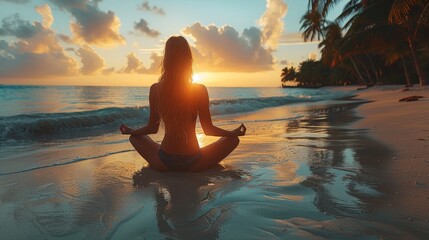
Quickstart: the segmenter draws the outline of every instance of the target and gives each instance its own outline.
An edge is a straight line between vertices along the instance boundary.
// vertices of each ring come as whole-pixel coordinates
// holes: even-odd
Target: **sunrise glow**
[[[0,239],[203,239],[224,240],[247,239],[429,239],[429,31],[429,0],[172,0],[0,0]]]
[[[65,85],[105,85],[148,86],[157,81],[165,42],[171,35],[183,35],[191,45],[194,61],[194,82],[220,87],[225,86],[245,87],[262,86],[280,86],[279,75],[284,66],[298,65],[300,61],[307,59],[309,55],[319,57],[320,53],[317,47],[317,42],[304,43],[299,32],[299,21],[307,6],[305,1],[281,1],[277,0],[257,1],[213,1],[197,2],[189,0],[181,1],[144,1],[123,4],[115,0],[91,1],[79,1],[79,5],[66,1],[55,1],[36,0],[32,1],[2,1],[0,11],[1,22],[0,27],[0,84]]]
[[[198,73],[194,73],[192,79],[193,79],[193,83],[202,83],[203,81],[201,75]]]

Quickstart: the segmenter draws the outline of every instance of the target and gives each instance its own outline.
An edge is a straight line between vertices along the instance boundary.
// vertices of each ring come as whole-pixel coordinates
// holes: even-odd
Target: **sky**
[[[194,81],[210,86],[243,87],[269,87],[280,86],[280,72],[286,66],[297,66],[301,62],[309,58],[320,58],[317,42],[304,43],[299,32],[300,26],[299,22],[307,7],[307,0],[176,0],[129,0],[125,1],[111,0],[0,0],[0,84],[63,85],[149,86],[158,80],[160,63],[165,42],[171,35],[183,35],[190,43],[194,59]]]

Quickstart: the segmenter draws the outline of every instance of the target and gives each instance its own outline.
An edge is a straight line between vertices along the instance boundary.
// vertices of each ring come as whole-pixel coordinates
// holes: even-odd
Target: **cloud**
[[[157,31],[149,28],[148,25],[148,24],[144,19],[140,19],[140,21],[135,23],[134,25],[134,29],[141,33],[150,37],[158,37],[160,34],[161,33]]]
[[[63,53],[65,52],[58,51],[39,54],[28,52],[20,52],[16,46],[12,45],[10,50],[6,52],[7,55],[0,54],[0,78],[5,77],[13,78],[16,77],[31,77],[29,78],[52,76],[60,76],[76,74],[76,61]]]
[[[142,68],[143,64],[141,60],[132,52],[133,53],[128,54],[127,57],[127,63],[126,67],[122,70],[121,70],[118,72],[125,73],[137,73]]]
[[[195,40],[195,47],[193,47],[193,53],[196,60],[204,70],[223,71],[244,71],[253,72],[273,69],[274,58],[271,53],[276,50],[279,44],[279,41],[283,31],[283,19],[287,12],[288,8],[286,4],[283,0],[267,0],[266,9],[264,13],[258,21],[261,30],[255,27],[246,28],[240,35],[233,27],[227,25],[219,28],[213,25],[207,26],[203,26],[198,22],[184,29],[182,33],[192,36]]]
[[[84,45],[78,49],[76,53],[81,59],[82,64],[81,73],[85,75],[88,75],[96,73],[100,71],[105,65],[104,59],[97,54],[94,50],[87,45]]]
[[[306,41],[304,41],[301,33],[296,32],[294,33],[283,33],[279,40],[279,45],[300,45],[317,44],[321,42],[316,40],[304,42]]]
[[[21,52],[42,53],[53,51],[62,50],[61,46],[58,43],[54,32],[50,29],[44,27],[41,23],[36,21],[32,25],[29,21],[25,21],[21,19],[19,14],[15,14],[2,20],[2,25],[0,28],[0,35],[12,36],[20,39],[12,44],[12,45],[17,47]]]
[[[74,42],[92,44],[104,47],[112,46],[125,43],[125,38],[118,32],[121,24],[119,18],[111,11],[104,12],[99,9],[97,4],[99,0],[90,1],[91,0],[52,0],[50,1],[62,9],[67,11],[77,20],[70,24]]]
[[[38,30],[35,25],[32,24],[28,21],[22,20],[19,15],[20,14],[15,14],[11,16],[3,19],[2,19],[0,27],[0,36],[13,36],[19,38],[29,38],[36,34]]]
[[[287,60],[281,60],[279,63],[282,65],[288,65],[289,63],[289,61]]]
[[[37,6],[36,5],[35,10],[41,15],[43,20],[42,21],[42,25],[46,28],[50,28],[54,20],[51,9],[48,4],[43,4],[45,5]]]
[[[262,34],[260,30],[254,27],[245,29],[240,35],[233,27],[227,25],[220,28],[213,25],[203,26],[198,22],[189,27],[186,27],[183,31],[184,34],[191,36],[195,39],[195,46],[192,48],[194,57],[200,69],[218,71],[241,71],[254,72],[264,70],[271,70],[274,61],[270,49],[265,49],[262,45]]]
[[[75,60],[66,54],[63,48],[58,44],[55,33],[51,29],[44,27],[39,21],[29,25],[29,22],[21,20],[19,15],[14,15],[12,19],[12,25],[2,24],[2,30],[6,30],[7,35],[13,36],[18,39],[10,43],[1,40],[0,61],[0,77],[7,77],[11,78],[18,77],[34,77],[57,76],[72,75],[77,73],[77,64]],[[10,23],[10,18],[2,19],[2,23]]]
[[[69,44],[73,44],[73,40],[68,36],[63,34],[57,34],[57,37],[64,42]]]
[[[0,40],[0,50],[7,49],[9,46],[8,42],[4,41],[5,40]]]
[[[267,0],[266,9],[264,13],[261,17],[258,22],[262,29],[262,41],[268,48],[273,50],[277,48],[279,41],[279,39],[283,31],[283,19],[287,12],[288,8],[286,3],[282,0]]]
[[[162,56],[158,55],[159,54],[152,53],[150,58],[152,61],[152,62],[149,68],[146,69],[144,73],[151,74],[158,74],[159,72],[159,68],[161,64],[162,60]]]
[[[31,0],[0,0],[0,2],[8,2],[12,3],[21,4],[29,3]]]
[[[109,75],[113,73],[114,73],[115,70],[114,67],[112,67],[110,68],[104,69],[102,72],[103,75]]]
[[[148,2],[146,0],[145,2],[140,5],[139,5],[138,9],[145,11],[151,12],[161,15],[165,15],[165,11],[163,9],[156,6],[150,6]]]
[[[118,71],[118,73],[126,73],[147,74],[156,74],[158,73],[158,69],[160,65],[162,58],[161,56],[154,53],[152,53],[150,57],[152,61],[151,65],[147,68],[145,68],[142,61],[136,56],[134,52],[131,52],[131,53],[127,55],[127,63],[125,67],[121,70]]]

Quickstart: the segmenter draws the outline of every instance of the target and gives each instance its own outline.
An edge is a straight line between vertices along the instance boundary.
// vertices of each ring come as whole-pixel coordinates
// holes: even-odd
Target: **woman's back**
[[[164,123],[165,133],[164,138],[161,144],[161,148],[168,153],[173,153],[183,155],[192,155],[199,151],[199,146],[195,131],[198,108],[199,95],[198,93],[200,86],[196,84],[189,84],[188,88],[182,96],[179,95],[180,99],[175,99],[176,103],[180,102],[181,103],[167,106],[159,106],[159,99],[166,96],[162,96],[170,93],[166,92],[162,92],[162,83],[155,83],[151,89],[151,94],[154,94],[153,99],[155,100],[154,107],[158,109],[161,118]],[[162,115],[173,115],[173,117],[167,117]]]

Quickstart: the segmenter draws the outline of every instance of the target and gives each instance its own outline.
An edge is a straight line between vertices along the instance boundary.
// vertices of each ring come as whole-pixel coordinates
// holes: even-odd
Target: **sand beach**
[[[363,105],[357,109],[358,114],[363,118],[355,124],[359,128],[368,128],[375,138],[384,143],[393,150],[393,156],[383,168],[386,175],[386,180],[392,186],[391,199],[389,202],[389,206],[394,214],[398,214],[401,218],[413,222],[421,222],[428,223],[429,219],[429,97],[429,88],[416,86],[407,91],[403,91],[404,88],[399,86],[381,86],[368,89],[363,91],[358,94],[357,98],[361,98],[372,102]],[[424,96],[419,101],[405,102],[406,101],[399,102],[399,100],[411,96]]]
[[[126,136],[122,136],[115,132],[92,136],[76,136],[72,139],[40,140],[29,145],[11,144],[1,150],[10,157],[1,160],[2,168],[0,179],[0,236],[5,239],[313,239],[424,239],[428,234],[428,141],[428,91],[417,88],[402,93],[402,87],[388,86],[355,91],[356,87],[341,90],[350,92],[350,97],[285,105],[218,117],[214,120],[228,130],[243,121],[248,128],[247,135],[241,138],[240,146],[217,168],[202,173],[161,173],[148,168],[147,164],[131,147]],[[426,97],[415,102],[398,102],[398,99],[410,95],[421,95]],[[198,128],[198,139],[202,146],[214,141],[215,137],[206,137]],[[160,141],[164,132],[160,131],[153,139]]]

